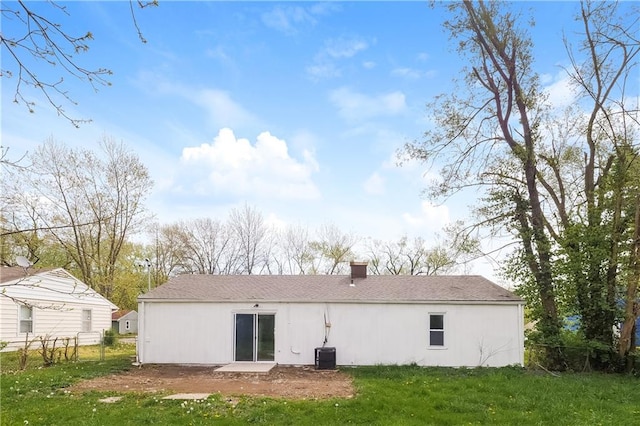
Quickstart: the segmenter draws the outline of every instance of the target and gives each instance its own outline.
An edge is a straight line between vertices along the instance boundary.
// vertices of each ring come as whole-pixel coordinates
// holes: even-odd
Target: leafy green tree
[[[405,155],[424,161],[443,160],[441,171],[442,181],[430,192],[434,196],[447,196],[471,185],[485,186],[508,180],[499,167],[503,161],[517,166],[519,185],[501,192],[503,204],[509,208],[501,214],[510,218],[511,226],[521,245],[523,258],[533,278],[541,305],[539,326],[550,349],[548,355],[550,364],[557,367],[562,365],[561,352],[554,348],[559,343],[560,329],[552,271],[552,246],[545,224],[545,219],[537,174],[536,142],[540,139],[539,126],[543,96],[538,79],[532,70],[531,39],[519,25],[519,16],[501,9],[504,4],[466,1],[448,3],[453,18],[445,22],[445,27],[458,42],[458,51],[468,64],[464,71],[465,88],[438,97],[427,107],[433,114],[437,127],[425,133],[423,142],[408,144],[405,148]],[[485,173],[489,167],[494,173]]]
[[[519,292],[526,296],[538,320],[538,325],[551,367],[562,368],[564,362],[561,350],[561,317],[574,312],[580,316],[581,333],[593,352],[590,360],[597,369],[614,368],[615,337],[612,330],[619,319],[620,290],[624,287],[622,277],[630,277],[638,259],[632,241],[635,198],[627,196],[638,191],[638,178],[632,172],[637,162],[638,145],[637,140],[638,109],[628,106],[628,80],[637,66],[639,44],[633,29],[638,23],[629,9],[637,11],[637,6],[623,6],[615,2],[582,2],[579,7],[578,20],[583,25],[582,42],[577,49],[566,43],[571,66],[566,70],[579,96],[573,107],[561,113],[550,108],[532,66],[531,39],[519,26],[519,16],[510,10],[513,5],[466,1],[447,4],[454,17],[444,25],[459,42],[459,51],[470,63],[465,69],[465,89],[441,96],[429,105],[439,127],[426,133],[425,141],[406,145],[405,154],[426,161],[443,161],[442,182],[432,188],[431,196],[447,196],[472,185],[485,188],[482,203],[476,210],[480,219],[478,224],[511,233],[519,244],[507,263],[506,273],[520,284]],[[631,279],[625,309],[635,296]]]
[[[603,350],[596,351],[593,360],[598,368],[609,368],[615,347],[614,326],[618,323],[621,279],[630,264],[622,259],[629,256],[628,238],[633,221],[629,209],[635,202],[625,194],[639,191],[638,175],[632,172],[637,167],[639,147],[637,138],[638,108],[628,105],[627,85],[637,79],[640,40],[637,36],[637,22],[638,7],[633,7],[635,18],[616,2],[596,2],[586,1],[581,4],[579,19],[582,24],[582,43],[575,49],[566,42],[571,65],[567,72],[586,110],[585,119],[578,121],[584,155],[579,208],[572,212],[556,208],[566,218],[563,223],[566,238],[559,240],[567,255],[576,292],[577,305],[585,338]],[[631,96],[637,96],[637,91],[632,91]]]

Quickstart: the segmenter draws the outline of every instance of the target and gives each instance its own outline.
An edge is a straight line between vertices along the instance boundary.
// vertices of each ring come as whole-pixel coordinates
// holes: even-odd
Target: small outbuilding
[[[138,313],[134,310],[120,310],[112,313],[112,330],[117,333],[121,335],[130,334],[136,334],[138,329],[137,325],[138,323]]]
[[[138,298],[138,362],[143,363],[194,364],[219,365],[240,362],[265,362],[286,365],[318,365],[318,357],[338,365],[416,364],[423,366],[446,366],[459,367],[524,365],[524,302],[518,296],[480,276],[367,276],[365,263],[352,263],[352,275],[301,275],[297,276],[251,275],[180,275]]]
[[[36,341],[31,348],[36,349],[40,336],[44,339],[77,339],[79,345],[96,344],[100,342],[104,331],[111,328],[111,314],[119,308],[115,305],[62,268],[52,269],[37,269],[18,267],[0,267],[0,341],[7,344],[5,350],[15,350],[25,345],[25,341]]]

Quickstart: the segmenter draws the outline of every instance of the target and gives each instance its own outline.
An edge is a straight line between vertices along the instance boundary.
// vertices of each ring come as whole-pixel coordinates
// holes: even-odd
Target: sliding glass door
[[[275,314],[251,314],[237,313],[235,316],[235,361],[248,361],[252,362],[261,361],[274,361],[275,345],[274,331],[275,327]]]

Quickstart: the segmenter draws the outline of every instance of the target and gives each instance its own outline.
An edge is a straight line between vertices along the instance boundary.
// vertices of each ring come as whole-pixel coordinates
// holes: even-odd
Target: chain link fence
[[[125,343],[118,343],[118,337],[110,329],[96,332],[80,332],[71,337],[36,336],[27,334],[23,340],[5,341],[1,342],[0,351],[0,358],[2,370],[7,371],[23,370],[28,368],[47,367],[59,363],[85,361],[105,361],[109,356],[120,357],[130,353],[131,358],[135,361],[136,345],[135,337],[129,336],[123,339]]]

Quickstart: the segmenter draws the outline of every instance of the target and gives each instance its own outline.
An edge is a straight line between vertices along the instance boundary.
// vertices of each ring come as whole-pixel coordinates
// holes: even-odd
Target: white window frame
[[[446,312],[429,312],[428,320],[429,330],[428,334],[429,346],[430,349],[446,349]],[[442,328],[431,328],[431,320],[433,316],[442,316]],[[442,344],[433,344],[431,340],[432,333],[442,333]]]
[[[33,307],[28,305],[20,304],[18,307],[18,330],[19,334],[33,333],[34,318],[34,311]],[[29,324],[29,331],[23,331],[23,326],[22,328],[23,323]],[[25,318],[24,313],[27,309],[29,313],[29,317]]]
[[[92,309],[82,309],[81,314],[81,331],[84,332],[92,332]],[[88,312],[88,318],[86,315]]]

